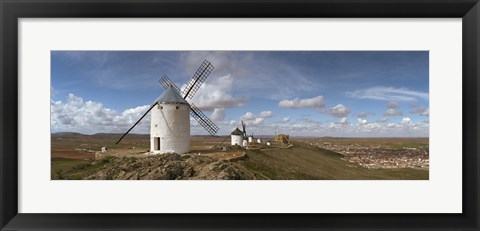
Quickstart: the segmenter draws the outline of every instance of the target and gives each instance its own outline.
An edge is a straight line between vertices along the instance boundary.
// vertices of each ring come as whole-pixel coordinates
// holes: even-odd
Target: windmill
[[[253,132],[251,135],[247,135],[246,130],[246,125],[242,120],[241,122],[243,130],[243,136],[244,142],[243,140],[244,145],[242,146],[246,146],[244,141],[248,141],[247,144],[250,143],[254,142],[253,141]]]
[[[234,145],[243,146],[244,134],[243,132],[238,129],[238,127],[233,131],[231,133],[231,145]]]
[[[192,78],[187,84],[183,91],[182,91],[165,75],[160,78],[159,82],[166,90],[162,93],[142,116],[116,143],[117,145],[151,110],[150,151],[154,153],[166,153],[170,152],[181,153],[186,153],[190,151],[190,118],[189,113],[203,127],[212,135],[216,134],[219,128],[192,103],[190,103],[185,99],[190,98],[191,100],[202,84],[214,68],[209,61],[205,60],[197,70]]]

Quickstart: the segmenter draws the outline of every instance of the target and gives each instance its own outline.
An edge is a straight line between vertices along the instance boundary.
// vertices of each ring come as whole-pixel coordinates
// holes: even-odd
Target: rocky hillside
[[[110,157],[92,162],[89,166],[83,166],[84,170],[81,179],[98,180],[118,179],[123,180],[164,180],[203,179],[207,180],[222,179],[228,180],[233,179],[254,179],[254,176],[246,169],[242,166],[234,162],[224,161],[212,157],[195,155],[165,154],[161,155],[156,155],[138,158],[133,157],[125,158]]]

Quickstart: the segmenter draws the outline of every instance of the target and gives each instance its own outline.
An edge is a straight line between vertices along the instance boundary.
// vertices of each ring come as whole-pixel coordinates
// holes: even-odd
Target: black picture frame
[[[0,0],[1,23],[0,28],[1,71],[0,82],[0,190],[0,230],[181,230],[193,229],[202,230],[376,230],[479,230],[479,166],[478,137],[479,127],[479,80],[480,6],[477,0],[369,0],[365,1],[353,0],[254,0],[146,0],[142,1],[128,0],[117,1],[67,0]],[[164,17],[216,17],[262,18],[269,17],[291,18],[296,17],[351,17],[388,18],[396,17],[405,18],[462,18],[462,50],[463,68],[462,86],[463,125],[462,133],[463,177],[462,214],[456,214],[30,214],[18,213],[18,172],[18,127],[18,85],[17,81],[18,63],[18,18],[78,18]]]

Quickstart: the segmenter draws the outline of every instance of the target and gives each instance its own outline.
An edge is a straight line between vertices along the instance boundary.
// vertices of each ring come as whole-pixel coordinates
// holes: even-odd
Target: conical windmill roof
[[[181,104],[188,104],[188,102],[171,86],[167,88],[166,91],[161,94],[156,100],[156,102],[161,103]]]
[[[243,135],[243,132],[238,129],[238,127],[230,134],[233,135]]]

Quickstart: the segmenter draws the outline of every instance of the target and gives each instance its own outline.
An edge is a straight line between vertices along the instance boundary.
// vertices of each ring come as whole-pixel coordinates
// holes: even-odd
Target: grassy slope
[[[356,164],[342,160],[340,154],[319,148],[309,146],[304,144],[296,143],[295,147],[288,149],[276,149],[261,151],[250,151],[248,160],[239,162],[253,173],[260,179],[339,179],[343,180],[366,179],[374,180],[381,179],[418,179],[427,180],[429,176],[428,170],[410,169],[379,169],[373,170],[364,168]]]
[[[55,180],[59,179],[74,180],[80,180],[89,175],[94,173],[110,162],[111,158],[106,158],[98,161],[86,160],[79,160],[61,159],[57,159],[53,160],[52,168],[51,179]]]
[[[86,161],[82,160],[70,159],[65,159],[55,158],[57,159],[52,159],[51,168],[51,179],[63,179],[66,172],[68,172],[72,170],[72,169],[76,169],[77,166],[83,165]]]

